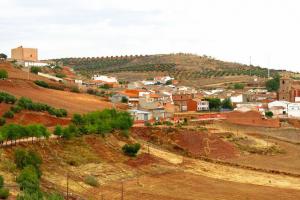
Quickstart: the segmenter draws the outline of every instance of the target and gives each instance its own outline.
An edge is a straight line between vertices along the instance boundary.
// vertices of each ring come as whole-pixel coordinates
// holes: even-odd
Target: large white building
[[[114,83],[118,83],[118,81],[116,77],[111,77],[103,75],[94,75],[93,78],[93,80],[100,81],[107,83],[112,83],[110,84]]]
[[[288,109],[287,114],[288,112],[288,117],[293,118],[300,118],[300,103],[291,103],[289,104],[288,105]]]

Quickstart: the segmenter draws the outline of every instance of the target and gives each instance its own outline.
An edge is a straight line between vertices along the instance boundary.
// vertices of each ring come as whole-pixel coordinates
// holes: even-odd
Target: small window
[[[283,79],[282,84],[285,84],[285,81]]]

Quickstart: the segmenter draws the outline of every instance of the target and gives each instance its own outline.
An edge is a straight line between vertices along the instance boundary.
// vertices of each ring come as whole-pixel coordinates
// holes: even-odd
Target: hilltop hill
[[[169,75],[183,83],[190,85],[193,83],[197,85],[214,84],[214,83],[231,82],[239,81],[243,80],[247,82],[254,76],[264,79],[268,77],[268,69],[257,66],[251,66],[238,63],[221,61],[207,56],[201,56],[190,54],[179,53],[179,54],[146,55],[127,56],[105,57],[68,58],[55,59],[55,61],[60,62],[64,65],[73,67],[77,71],[84,75],[91,77],[93,74],[98,73],[118,76],[119,79],[128,80],[137,80],[143,78],[151,78],[158,75]],[[281,71],[274,70],[270,70],[270,75],[272,76]]]

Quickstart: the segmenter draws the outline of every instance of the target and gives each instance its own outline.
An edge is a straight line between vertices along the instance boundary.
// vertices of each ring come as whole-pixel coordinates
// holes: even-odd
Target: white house
[[[134,121],[139,122],[146,122],[153,119],[152,113],[147,111],[139,110],[129,110],[128,112],[131,114],[134,120]]]
[[[287,110],[288,114],[288,117],[295,118],[300,118],[300,103],[291,103],[289,104],[288,105],[288,112]]]
[[[268,109],[273,112],[274,115],[276,116],[280,115],[287,114],[289,102],[287,101],[274,101],[268,104]]]
[[[209,110],[209,102],[208,101],[200,100],[201,101],[197,101],[197,111],[205,111]]]
[[[163,76],[161,77],[160,75],[159,77],[155,77],[154,80],[154,82],[157,82],[162,84],[166,84],[168,81],[173,80],[175,79],[173,78],[172,78],[169,76]]]
[[[118,83],[118,81],[116,77],[111,77],[103,75],[94,75],[93,78],[93,80],[100,81],[107,83]]]
[[[230,97],[231,102],[234,103],[240,103],[245,102],[245,96],[242,94],[236,94],[238,95],[234,95]]]

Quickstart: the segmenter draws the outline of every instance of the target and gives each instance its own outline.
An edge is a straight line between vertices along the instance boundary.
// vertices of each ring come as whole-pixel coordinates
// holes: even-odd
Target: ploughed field
[[[17,79],[0,80],[0,91],[4,91],[16,96],[17,97],[22,97],[22,96],[30,98],[35,102],[39,102],[47,104],[56,108],[63,108],[67,110],[70,114],[77,113],[84,113],[93,111],[97,110],[101,110],[105,108],[112,108],[112,103],[102,100],[98,97],[86,94],[81,94],[64,91],[50,89],[42,88],[29,81]]]

